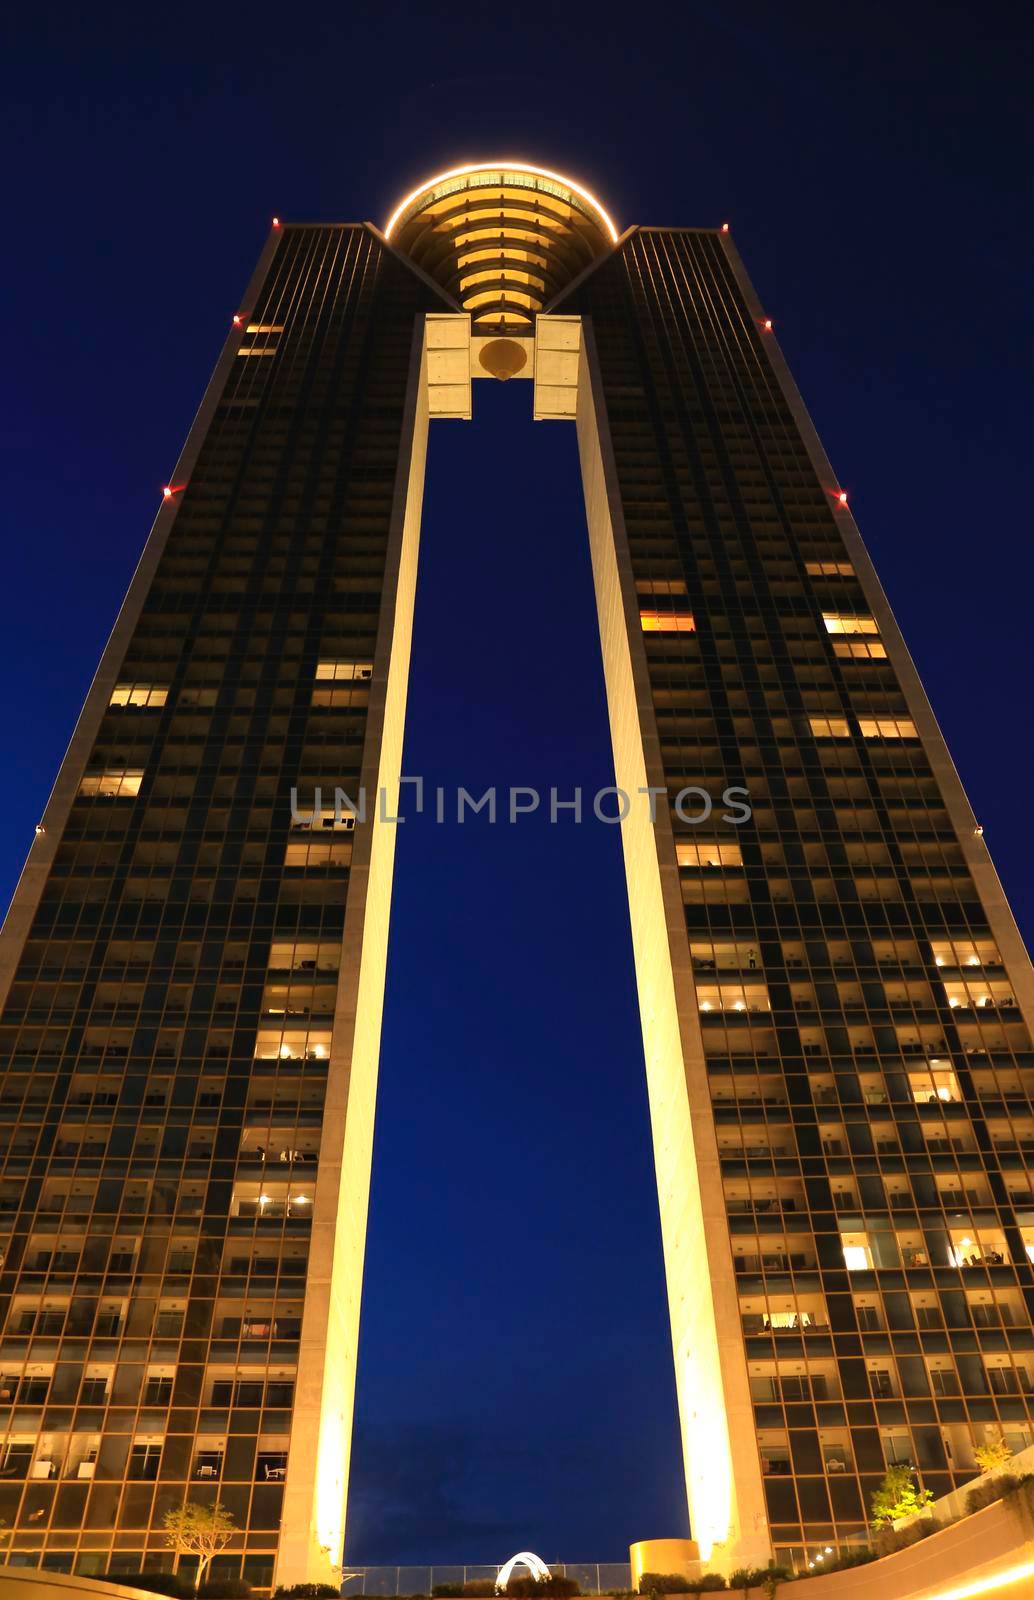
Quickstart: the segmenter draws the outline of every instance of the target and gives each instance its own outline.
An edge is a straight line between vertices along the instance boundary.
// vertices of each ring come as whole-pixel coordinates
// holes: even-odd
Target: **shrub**
[[[546,1600],[569,1600],[570,1597],[580,1594],[580,1585],[575,1578],[552,1573],[548,1578],[538,1580],[530,1576],[512,1577],[508,1582],[506,1592],[508,1596],[518,1597],[518,1600],[530,1600],[530,1597],[541,1597]]]
[[[1015,1474],[999,1473],[988,1481],[977,1485],[967,1494],[965,1504],[966,1513],[970,1514],[991,1505],[1019,1486],[1020,1479]]]
[[[877,1552],[867,1546],[853,1549],[847,1549],[831,1559],[824,1562],[821,1570],[825,1572],[845,1570],[873,1562],[877,1559]]]
[[[489,1597],[495,1595],[495,1584],[493,1579],[475,1579],[462,1584],[455,1582],[445,1582],[432,1586],[432,1597]]]
[[[916,1518],[896,1530],[890,1523],[875,1527],[873,1538],[873,1548],[877,1556],[881,1557],[912,1546],[941,1528],[944,1524],[932,1517]]]
[[[102,1581],[116,1585],[136,1588],[146,1592],[175,1597],[175,1600],[192,1600],[195,1592],[192,1584],[172,1572],[151,1572],[132,1574],[109,1572],[103,1575]]]
[[[639,1594],[668,1595],[683,1594],[692,1595],[726,1589],[726,1580],[721,1574],[707,1573],[695,1578],[690,1578],[683,1574],[662,1574],[645,1572],[640,1579]]]
[[[250,1583],[239,1577],[212,1578],[203,1583],[197,1591],[198,1596],[206,1600],[250,1600],[252,1589]],[[339,1590],[331,1593],[339,1594]]]
[[[340,1600],[340,1589],[331,1585],[317,1582],[304,1582],[288,1586],[278,1586],[275,1592],[275,1600],[331,1600]],[[447,1586],[441,1586],[444,1592]]]
[[[751,1567],[747,1568],[740,1568],[731,1573],[728,1582],[730,1589],[738,1589],[742,1591],[743,1596],[747,1597],[750,1589],[761,1585],[767,1575],[768,1569],[764,1568]]]

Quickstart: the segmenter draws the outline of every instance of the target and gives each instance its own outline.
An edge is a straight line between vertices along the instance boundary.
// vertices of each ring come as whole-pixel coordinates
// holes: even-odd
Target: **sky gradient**
[[[598,192],[618,223],[713,225],[728,218],[889,592],[1023,927],[1034,925],[1029,809],[1030,380],[1034,342],[1029,208],[1031,39],[1019,7],[702,4],[647,8],[571,4],[542,18],[484,6],[204,7],[188,2],[175,12],[51,7],[4,40],[6,274],[3,711],[19,738],[7,752],[0,824],[0,892],[6,901],[167,478],[274,213],[293,220],[384,220],[401,194],[443,167],[507,154],[568,172]],[[492,1561],[527,1546],[549,1559],[622,1559],[630,1539],[683,1533],[677,1430],[619,838],[603,825],[440,828],[411,816],[399,835],[348,1539],[349,1562]],[[610,760],[573,430],[530,422],[530,385],[476,386],[476,425],[436,424],[432,434],[405,769],[449,785],[607,783]]]

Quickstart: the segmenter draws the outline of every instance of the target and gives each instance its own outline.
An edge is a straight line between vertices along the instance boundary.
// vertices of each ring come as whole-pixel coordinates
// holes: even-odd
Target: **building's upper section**
[[[385,235],[470,312],[476,332],[531,331],[536,313],[617,240],[617,231],[607,212],[588,190],[564,176],[517,161],[470,165],[437,176],[413,191],[400,203],[386,224]]]

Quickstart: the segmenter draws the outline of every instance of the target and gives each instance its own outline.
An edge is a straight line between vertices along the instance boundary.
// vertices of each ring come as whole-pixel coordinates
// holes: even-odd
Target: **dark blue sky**
[[[902,622],[1022,923],[1034,916],[1029,840],[1030,385],[1034,340],[1029,213],[1031,32],[1022,7],[931,4],[583,6],[534,11],[474,6],[197,6],[22,9],[4,45],[5,383],[3,711],[18,740],[6,753],[0,884],[6,899],[173,461],[274,212],[293,219],[384,219],[401,192],[456,160],[516,155],[570,172],[596,189],[619,221],[710,225],[729,217]],[[371,1225],[348,1556],[351,1561],[492,1560],[528,1544],[548,1557],[619,1559],[629,1539],[682,1531],[672,1384],[618,838],[606,827],[436,828],[412,819],[400,836]],[[406,766],[447,782],[605,782],[609,757],[572,435],[563,426],[531,426],[528,385],[477,386],[477,427],[438,424],[433,437]]]

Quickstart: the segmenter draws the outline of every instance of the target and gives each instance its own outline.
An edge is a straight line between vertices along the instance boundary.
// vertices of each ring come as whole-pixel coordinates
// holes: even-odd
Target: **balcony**
[[[774,1314],[746,1313],[741,1315],[741,1324],[746,1335],[795,1335],[812,1332],[828,1332],[829,1323],[817,1313],[802,1312],[798,1314]]]

